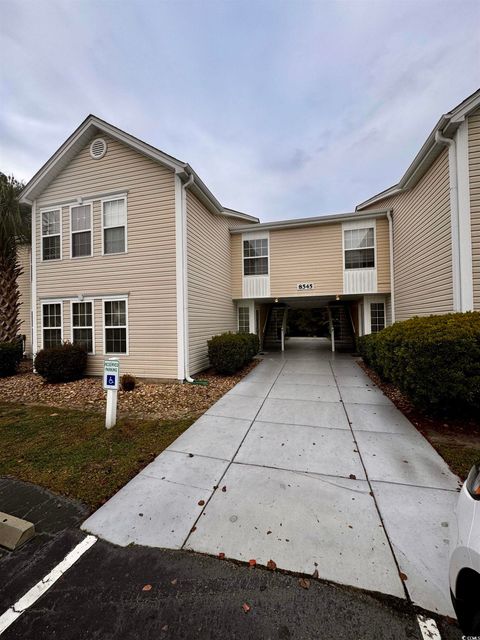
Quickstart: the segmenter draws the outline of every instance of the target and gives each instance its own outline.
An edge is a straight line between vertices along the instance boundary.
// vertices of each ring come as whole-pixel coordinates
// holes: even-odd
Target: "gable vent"
[[[107,144],[105,140],[101,138],[97,138],[91,143],[90,148],[90,154],[93,159],[100,159],[106,154],[107,148]]]

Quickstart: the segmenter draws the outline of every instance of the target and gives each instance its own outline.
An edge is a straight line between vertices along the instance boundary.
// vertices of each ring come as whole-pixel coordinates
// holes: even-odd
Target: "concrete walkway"
[[[270,353],[246,378],[208,410],[195,424],[84,523],[82,528],[122,547],[131,543],[176,549],[182,548],[247,561],[251,558],[264,565],[271,559],[282,569],[310,574],[317,570],[320,578],[405,598],[405,585],[414,604],[442,614],[453,615],[448,593],[448,536],[460,482],[439,455],[371,381],[349,355],[330,353],[327,340],[290,339],[286,353]]]

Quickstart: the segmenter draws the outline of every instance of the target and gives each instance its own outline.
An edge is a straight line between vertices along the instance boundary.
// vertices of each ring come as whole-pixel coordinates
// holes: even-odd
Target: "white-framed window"
[[[250,311],[249,307],[240,306],[238,309],[238,333],[250,333]]]
[[[72,344],[83,345],[89,354],[94,354],[94,316],[93,301],[88,301],[76,302],[72,301],[71,308],[72,336]]]
[[[269,243],[268,238],[263,238],[259,239],[243,239],[243,276],[255,275],[268,275],[269,271],[268,258],[269,260]]]
[[[92,227],[92,204],[83,204],[70,207],[71,235],[71,257],[73,258],[89,256],[93,256]]]
[[[375,268],[375,231],[374,227],[366,227],[364,228],[344,229],[344,267],[346,270],[351,269]]]
[[[103,300],[104,310],[104,354],[128,354],[128,311],[126,298],[119,300]]]
[[[371,329],[372,333],[378,332],[385,328],[385,305],[382,301],[381,303],[370,303]]]
[[[61,211],[60,207],[55,209],[45,210],[41,211],[41,243],[42,261],[55,260],[61,259],[62,250],[61,249]]]
[[[104,255],[122,253],[127,252],[127,200],[125,196],[102,200],[102,243]]]
[[[42,345],[44,349],[52,348],[61,345],[63,341],[63,316],[62,302],[42,302]]]

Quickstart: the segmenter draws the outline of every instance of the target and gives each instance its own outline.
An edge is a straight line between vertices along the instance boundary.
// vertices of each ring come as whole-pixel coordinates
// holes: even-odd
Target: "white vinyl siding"
[[[125,253],[127,250],[127,204],[125,196],[120,198],[102,200],[102,220],[103,228],[102,232],[103,250],[103,254],[110,254]]]
[[[63,306],[61,301],[57,302],[46,302],[42,303],[41,308],[42,312],[41,316],[42,328],[42,345],[44,349],[60,346],[63,341]]]
[[[71,236],[71,258],[91,256],[93,243],[92,238],[92,204],[83,204],[85,205],[72,206],[70,210]]]
[[[42,260],[45,261],[61,259],[62,253],[61,247],[62,243],[61,231],[62,227],[61,222],[61,209],[53,209],[51,210],[41,212],[41,244]]]
[[[71,313],[72,339],[72,343],[84,346],[89,354],[94,354],[94,314],[92,301],[84,301],[80,302],[72,302]]]

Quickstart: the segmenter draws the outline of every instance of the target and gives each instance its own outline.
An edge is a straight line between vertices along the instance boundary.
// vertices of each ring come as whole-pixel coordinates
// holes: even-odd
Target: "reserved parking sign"
[[[104,361],[103,388],[107,390],[119,390],[119,371],[120,365],[119,360],[113,359],[108,360]]]

